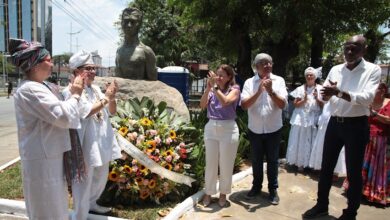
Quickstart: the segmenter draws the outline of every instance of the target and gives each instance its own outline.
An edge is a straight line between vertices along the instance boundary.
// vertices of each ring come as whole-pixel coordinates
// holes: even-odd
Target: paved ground
[[[19,156],[17,136],[16,119],[15,120],[14,106],[13,97],[11,96],[9,100],[5,97],[0,97],[0,166],[1,166],[14,159]]]
[[[210,220],[222,219],[239,220],[279,220],[302,219],[301,214],[315,204],[317,185],[317,174],[306,175],[294,172],[281,168],[279,174],[279,188],[278,192],[281,200],[279,206],[274,206],[269,203],[267,199],[268,198],[267,183],[263,184],[263,192],[256,198],[252,200],[245,199],[245,195],[251,187],[252,175],[249,176],[234,184],[232,192],[229,196],[230,201],[226,208],[220,208],[217,203],[218,196],[213,196],[214,203],[207,207],[198,205],[192,210],[186,213],[181,220],[201,220],[205,219]],[[342,214],[342,209],[346,207],[346,198],[343,196],[344,190],[340,187],[344,178],[340,178],[334,185],[331,190],[329,212],[330,216],[319,218],[319,220],[330,220],[338,217]],[[390,208],[377,207],[366,204],[362,204],[358,216],[357,220],[381,220],[390,219]]]

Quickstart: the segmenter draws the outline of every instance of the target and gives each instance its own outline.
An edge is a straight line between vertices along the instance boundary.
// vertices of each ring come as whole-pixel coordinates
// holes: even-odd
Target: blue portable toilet
[[[184,102],[188,105],[189,101],[189,74],[190,76],[189,70],[183,67],[179,66],[169,66],[157,70],[158,72],[158,80],[163,82],[170,86],[175,88],[182,94]]]

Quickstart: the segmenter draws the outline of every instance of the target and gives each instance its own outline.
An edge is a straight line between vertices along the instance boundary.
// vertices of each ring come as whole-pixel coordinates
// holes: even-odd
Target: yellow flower
[[[120,134],[124,137],[128,132],[128,128],[126,127],[120,127],[119,131],[117,132]]]
[[[148,141],[147,142],[147,146],[148,144],[147,148],[147,152],[151,152],[150,153],[154,151],[156,148],[156,141],[152,140]]]
[[[146,126],[147,127],[152,125],[153,124],[152,121],[145,117],[140,120],[140,124],[143,126]]]
[[[176,138],[176,134],[175,130],[170,130],[169,132],[169,136],[171,139],[175,139]]]
[[[141,164],[140,163],[139,168],[140,172],[144,174],[145,175],[149,174],[148,173],[148,168]]]
[[[113,171],[112,170],[109,174],[109,177],[108,177],[110,181],[117,182],[119,179],[119,174],[117,172]]]
[[[152,178],[149,182],[148,186],[151,190],[152,189],[156,187],[156,181],[153,179]]]
[[[143,182],[143,178],[141,177],[136,177],[135,181],[136,181],[138,185],[141,185]]]
[[[145,190],[140,190],[140,197],[143,201],[144,200],[149,197],[150,194],[149,191]]]
[[[173,158],[174,154],[174,153],[172,149],[170,149],[166,151],[163,153],[163,156],[172,156]]]
[[[128,173],[129,174],[133,173],[132,172],[132,168],[130,166],[126,165],[123,167],[124,172]]]
[[[170,163],[166,163],[164,166],[165,169],[172,170],[172,165]]]

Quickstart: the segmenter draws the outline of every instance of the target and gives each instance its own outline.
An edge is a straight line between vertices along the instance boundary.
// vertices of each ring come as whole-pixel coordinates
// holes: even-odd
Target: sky
[[[119,30],[114,26],[114,22],[118,21],[122,11],[128,4],[129,0],[52,0],[53,38],[53,55],[57,55],[70,52],[74,53],[82,49],[89,51],[97,51],[102,58],[102,65],[107,67],[115,65],[115,55],[119,40]]]

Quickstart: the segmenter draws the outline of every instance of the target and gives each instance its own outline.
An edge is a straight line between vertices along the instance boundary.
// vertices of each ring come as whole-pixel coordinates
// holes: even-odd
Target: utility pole
[[[70,32],[68,33],[70,36],[70,54],[72,54],[72,35],[79,34],[82,30],[82,29],[78,31],[74,32],[72,32],[72,21],[70,24]]]
[[[76,52],[79,51],[79,47],[82,46],[78,44],[78,37],[76,37],[76,42],[75,46],[76,48]]]

